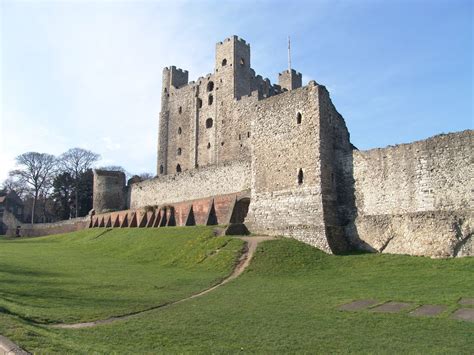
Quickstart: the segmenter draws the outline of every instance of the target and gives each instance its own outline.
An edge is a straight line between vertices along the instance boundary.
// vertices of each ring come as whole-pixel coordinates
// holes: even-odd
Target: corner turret
[[[297,72],[293,69],[289,70],[285,70],[284,72],[280,73],[279,74],[279,85],[282,89],[283,90],[288,90],[288,91],[299,88],[302,86],[302,74],[298,72]]]

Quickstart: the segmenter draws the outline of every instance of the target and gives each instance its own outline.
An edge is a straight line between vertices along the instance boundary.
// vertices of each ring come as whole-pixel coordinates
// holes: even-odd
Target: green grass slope
[[[385,353],[471,353],[474,346],[474,324],[448,318],[450,312],[458,307],[457,302],[460,297],[474,297],[474,258],[433,260],[428,258],[393,255],[367,254],[340,256],[328,255],[289,238],[261,243],[248,270],[237,279],[204,296],[166,308],[154,310],[128,320],[87,329],[73,330],[48,329],[30,324],[26,321],[0,313],[0,333],[11,337],[30,350],[49,353],[217,353]],[[435,318],[414,318],[406,312],[398,314],[379,314],[366,311],[346,312],[337,310],[341,304],[363,298],[375,298],[382,302],[391,300],[412,302],[416,304],[444,304],[450,307],[448,311]],[[189,261],[186,250],[181,260]]]
[[[0,240],[0,309],[26,319],[42,323],[88,321],[138,311],[179,299],[208,287],[230,273],[242,247],[242,241],[223,237],[215,238],[210,228],[191,228],[149,229],[91,229],[69,234],[21,240]]]

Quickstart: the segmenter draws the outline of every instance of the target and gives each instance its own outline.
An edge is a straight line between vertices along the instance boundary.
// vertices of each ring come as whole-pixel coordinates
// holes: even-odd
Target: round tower
[[[111,171],[94,169],[93,184],[93,208],[97,214],[98,213],[126,209],[126,196],[127,194],[125,182],[125,174],[120,171]]]

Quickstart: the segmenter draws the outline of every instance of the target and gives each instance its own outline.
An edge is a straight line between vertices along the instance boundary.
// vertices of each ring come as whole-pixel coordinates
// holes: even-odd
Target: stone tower
[[[250,57],[250,47],[245,40],[241,39],[236,36],[233,36],[216,44],[216,52],[215,76],[219,85],[219,94],[223,97],[239,98],[245,95],[250,94],[251,88]]]
[[[302,74],[297,72],[293,69],[289,70],[287,70],[281,73],[279,73],[279,83],[280,87],[284,90],[291,90],[299,88],[302,86]]]
[[[159,142],[157,164],[157,174],[168,174],[168,148],[170,132],[169,131],[170,127],[169,123],[170,119],[169,103],[170,99],[170,94],[174,92],[177,88],[188,84],[188,71],[177,69],[174,65],[169,68],[164,68],[162,82],[161,111],[159,121],[159,135],[158,140]]]
[[[120,171],[109,171],[97,169],[94,169],[93,174],[93,208],[97,214],[102,212],[120,210],[126,208],[127,202],[127,194],[125,182],[126,178],[124,173]]]

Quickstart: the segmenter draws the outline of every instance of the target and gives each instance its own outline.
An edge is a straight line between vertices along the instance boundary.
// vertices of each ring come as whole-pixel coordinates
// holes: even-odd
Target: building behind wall
[[[0,236],[6,233],[8,229],[16,228],[16,225],[23,221],[24,209],[24,205],[21,199],[15,191],[0,191]],[[11,221],[14,221],[13,226]]]
[[[158,141],[157,178],[125,185],[125,178],[103,172],[94,175],[94,208],[97,213],[123,209],[131,211],[154,207],[154,215],[141,213],[143,225],[166,225],[171,217],[179,225],[235,222],[236,216],[253,232],[293,237],[329,252],[343,252],[353,247],[379,251],[440,256],[472,254],[473,203],[471,198],[473,134],[469,131],[431,138],[426,141],[360,153],[351,145],[349,133],[343,118],[336,110],[325,87],[313,81],[302,87],[302,75],[291,68],[280,73],[277,85],[255,73],[251,66],[250,46],[243,39],[233,36],[216,45],[214,72],[189,83],[188,71],[172,66],[164,69]],[[137,218],[137,212],[125,212],[136,214],[127,216],[117,214],[98,217],[92,225],[123,224],[125,219]],[[384,201],[383,205],[374,208],[376,201]],[[437,203],[417,203],[431,199]],[[396,227],[402,219],[404,228]],[[418,228],[424,221],[428,221],[424,228]],[[411,240],[406,233],[417,235]],[[150,218],[161,219],[151,223]],[[405,179],[406,183],[394,183]]]

